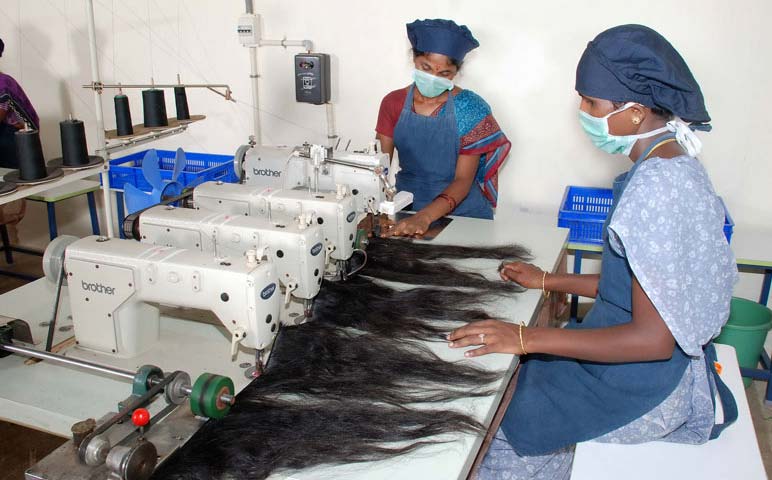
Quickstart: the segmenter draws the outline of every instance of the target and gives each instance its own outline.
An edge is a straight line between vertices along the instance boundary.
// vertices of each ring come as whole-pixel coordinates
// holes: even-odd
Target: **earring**
[[[641,119],[637,117],[635,117],[632,119],[632,123],[636,125],[640,124],[641,123]]]

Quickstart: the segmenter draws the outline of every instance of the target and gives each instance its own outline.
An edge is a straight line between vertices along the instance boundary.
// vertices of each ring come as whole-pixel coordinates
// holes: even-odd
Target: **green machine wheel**
[[[224,394],[235,395],[235,390],[233,382],[230,378],[209,373],[203,373],[197,379],[193,386],[190,396],[190,404],[192,412],[198,416],[218,419],[224,417],[230,409],[231,405],[220,400],[220,397]]]

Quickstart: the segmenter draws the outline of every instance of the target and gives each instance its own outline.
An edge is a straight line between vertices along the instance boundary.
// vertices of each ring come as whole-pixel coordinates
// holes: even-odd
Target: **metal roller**
[[[239,146],[234,156],[233,165],[233,169],[236,176],[239,180],[239,183],[243,183],[244,177],[244,165],[245,157],[247,153],[253,146],[248,144]]]
[[[106,464],[112,475],[110,478],[117,478],[121,480],[146,480],[150,478],[155,468],[157,461],[157,451],[155,447],[152,443],[145,441],[141,441],[133,446],[117,446],[111,449],[106,458]]]
[[[56,283],[63,265],[65,256],[65,249],[80,238],[69,235],[61,235],[51,241],[45,250],[42,265],[45,277],[50,283]],[[66,275],[63,284],[67,284]]]

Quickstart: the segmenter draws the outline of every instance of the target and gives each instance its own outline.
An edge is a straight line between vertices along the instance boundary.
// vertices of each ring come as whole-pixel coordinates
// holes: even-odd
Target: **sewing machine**
[[[292,225],[301,217],[308,218],[321,227],[324,238],[326,259],[332,259],[341,262],[349,260],[357,246],[357,220],[359,216],[352,196],[344,186],[338,186],[335,192],[310,192],[306,190],[278,190],[268,187],[212,182],[208,182],[195,187],[193,194],[193,202],[196,208],[227,213],[238,216],[250,216],[266,219],[274,224],[285,225]]]
[[[372,142],[366,149],[352,151],[337,150],[319,145],[305,144],[299,147],[272,147],[258,146],[240,149],[234,159],[234,167],[238,176],[248,185],[288,189],[307,189],[315,193],[322,191],[336,191],[339,185],[346,186],[354,198],[356,212],[394,215],[412,203],[413,196],[411,192],[398,192],[388,179],[390,160],[389,155],[379,151],[378,142]]]
[[[168,206],[156,206],[142,212],[138,215],[127,236],[148,244],[203,251],[217,258],[229,257],[233,259],[242,259],[247,251],[255,250],[258,257],[268,256],[276,267],[278,278],[285,291],[282,313],[282,322],[298,319],[300,313],[290,310],[292,297],[302,301],[303,317],[307,316],[311,301],[319,292],[325,269],[324,239],[321,227],[309,213],[302,214],[289,223],[277,225],[264,218]]]
[[[66,273],[74,331],[80,348],[121,357],[131,357],[146,350],[159,338],[159,312],[156,303],[212,311],[231,335],[232,356],[239,344],[246,348],[262,351],[270,346],[277,332],[281,298],[276,293],[278,282],[275,264],[257,257],[254,251],[241,258],[217,258],[201,252],[138,243],[132,241],[93,236],[78,240],[74,237],[60,237],[49,245],[43,262],[48,276],[53,277],[52,266],[63,262]]]
[[[181,349],[193,349],[193,354],[209,355],[206,364],[220,363],[222,356],[205,352],[194,345],[185,345],[185,336],[175,336],[176,344],[161,346],[160,305],[210,311],[231,336],[230,360],[240,355],[239,346],[256,352],[254,372],[262,371],[263,352],[270,348],[278,332],[281,303],[276,265],[251,248],[239,256],[216,256],[204,252],[95,236],[83,238],[61,236],[51,242],[45,252],[43,265],[47,283],[56,283],[66,290],[70,313],[55,326],[73,328],[75,343],[62,354],[34,348],[33,337],[20,341],[11,325],[0,325],[0,358],[12,353],[46,361],[47,365],[64,364],[80,371],[90,371],[96,383],[107,376],[130,381],[121,397],[113,398],[118,411],[109,411],[96,422],[92,418],[72,425],[72,439],[30,469],[25,476],[29,479],[73,479],[78,478],[124,480],[148,478],[159,460],[165,458],[185,442],[207,418],[222,418],[235,400],[235,382],[229,377],[203,372],[194,382],[188,373],[180,370],[166,372],[154,365],[144,364],[149,358],[168,362],[158,351],[173,348],[172,356],[182,357]],[[227,351],[227,342],[222,342],[219,349]]]

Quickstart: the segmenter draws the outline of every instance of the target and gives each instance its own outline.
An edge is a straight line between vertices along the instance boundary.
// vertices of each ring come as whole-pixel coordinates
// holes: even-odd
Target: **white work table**
[[[70,424],[91,417],[98,418],[116,408],[116,403],[130,395],[130,383],[44,362],[26,366],[22,357],[13,355],[0,359],[0,418],[68,437]],[[229,338],[218,326],[162,316],[162,340],[158,347],[138,358],[121,361],[71,348],[66,354],[131,370],[147,363],[158,365],[166,371],[178,369],[186,371],[194,378],[204,371],[230,376],[239,391],[247,382],[240,363],[254,360],[247,352],[241,352],[235,363],[229,360]],[[466,478],[482,445],[482,436],[456,435],[448,443],[426,447],[390,460],[360,464],[318,467],[290,474],[273,474],[272,479],[398,479],[419,478],[424,480]],[[489,245],[517,243],[531,249],[535,265],[551,271],[558,267],[567,237],[567,230],[548,225],[540,218],[523,213],[506,217],[500,214],[496,221],[456,218],[434,241],[438,243],[465,245]],[[39,324],[49,320],[53,306],[54,286],[43,279],[0,296],[0,315],[24,320],[29,323],[37,342],[46,329]],[[459,400],[436,408],[453,408],[472,415],[486,425],[490,425],[518,363],[518,358],[511,355],[494,354],[467,361],[506,373],[495,386],[497,394],[489,397]],[[535,322],[542,304],[541,291],[531,290],[485,307],[491,314],[514,321]],[[452,350],[443,342],[430,343],[431,349],[446,360],[463,360],[463,350]],[[490,278],[496,278],[497,260],[469,260],[467,265],[483,268]],[[68,325],[69,308],[65,291],[60,312],[60,326]],[[65,338],[68,332],[57,332],[56,343]]]
[[[715,479],[761,480],[767,478],[762,461],[734,348],[727,345],[715,344],[718,360],[723,366],[721,377],[731,390],[737,403],[739,415],[737,421],[723,432],[718,438],[701,445],[693,445],[662,442],[651,442],[635,445],[610,444],[589,441],[577,444],[571,480],[611,480],[692,479],[710,480]],[[717,419],[723,420],[723,411],[719,401],[717,407]]]

